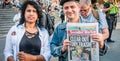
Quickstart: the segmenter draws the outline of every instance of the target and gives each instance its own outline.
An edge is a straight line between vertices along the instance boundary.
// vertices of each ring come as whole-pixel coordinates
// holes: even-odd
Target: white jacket
[[[19,25],[19,26],[16,25],[14,26],[10,29],[6,38],[6,42],[4,52],[5,57],[5,61],[7,61],[7,59],[9,56],[13,56],[14,60],[17,61],[18,61],[17,57],[18,59],[17,55],[19,52],[19,45],[22,38],[25,32],[24,23],[23,25]],[[47,31],[43,28],[41,29],[38,27],[37,27],[39,31],[39,37],[41,40],[41,50],[40,55],[43,55],[46,61],[50,61],[50,55],[51,57],[50,50],[50,38]]]

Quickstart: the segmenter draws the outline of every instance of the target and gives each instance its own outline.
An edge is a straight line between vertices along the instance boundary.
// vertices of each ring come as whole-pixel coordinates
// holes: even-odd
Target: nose
[[[30,11],[30,15],[33,15],[34,12],[32,11]]]
[[[70,12],[72,11],[72,8],[69,7],[67,11]]]

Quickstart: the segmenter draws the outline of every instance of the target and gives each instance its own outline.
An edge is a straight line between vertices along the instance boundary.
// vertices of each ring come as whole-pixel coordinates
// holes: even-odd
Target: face
[[[27,5],[27,7],[25,11],[25,16],[26,22],[33,23],[35,23],[38,17],[37,10],[31,5]]]
[[[80,13],[82,17],[87,17],[89,15],[90,11],[90,9],[91,7],[85,4],[81,4],[83,5],[80,5]]]
[[[76,19],[74,18],[79,17],[79,11],[78,4],[75,2],[67,2],[65,3],[64,3],[63,7],[64,13],[68,19]]]

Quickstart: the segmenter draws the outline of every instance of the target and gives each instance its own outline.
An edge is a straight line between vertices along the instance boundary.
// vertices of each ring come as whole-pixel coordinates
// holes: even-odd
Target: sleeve
[[[46,61],[50,61],[51,56],[50,45],[50,38],[47,31],[46,30],[46,35],[44,32],[45,35],[43,45],[44,45],[42,51],[41,55],[45,58]]]
[[[50,44],[51,54],[55,57],[60,57],[60,56],[64,57],[65,56],[67,52],[63,53],[62,52],[62,42],[59,41],[61,41],[59,36],[60,32],[58,30],[60,29],[58,27],[60,26],[58,26],[55,30],[53,36],[53,37]],[[59,33],[59,34],[58,35],[58,33]]]
[[[99,21],[100,27],[101,29],[108,28],[108,25],[106,20],[105,15],[102,11],[99,10]]]
[[[11,28],[6,37],[6,41],[4,51],[5,61],[7,61],[7,59],[9,56],[13,56],[14,51],[13,53],[12,43],[11,36],[12,30]]]
[[[102,56],[106,54],[108,50],[108,46],[105,42],[104,47],[104,48],[99,50],[99,55]]]

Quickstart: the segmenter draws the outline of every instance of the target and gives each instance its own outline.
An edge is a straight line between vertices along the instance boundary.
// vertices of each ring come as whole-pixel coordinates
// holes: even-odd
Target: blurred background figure
[[[22,5],[19,0],[14,0],[14,3],[15,7],[20,8],[22,7]]]
[[[12,5],[11,0],[2,0],[2,6],[3,10],[5,8],[12,8]]]
[[[42,19],[41,17],[42,26],[44,26],[47,30],[50,36],[51,36],[54,31],[54,18],[48,13],[46,9],[47,9],[47,6],[44,4],[40,2],[38,2],[39,5],[42,9]]]
[[[117,4],[119,10],[118,15],[119,17],[120,15],[120,1],[118,1]]]
[[[115,41],[111,39],[111,37],[113,29],[117,28],[116,27],[117,21],[117,16],[116,16],[118,12],[118,8],[114,1],[115,0],[109,0],[104,3],[102,11],[105,12],[106,16],[106,19],[108,24],[109,30],[109,39],[108,37],[107,42],[115,42]]]
[[[59,17],[60,15],[61,22],[62,24],[65,20],[65,17],[64,12],[61,6]]]
[[[19,24],[21,17],[21,8],[20,8],[16,11],[19,11],[17,13],[13,18],[13,22],[15,22],[15,24]]]

